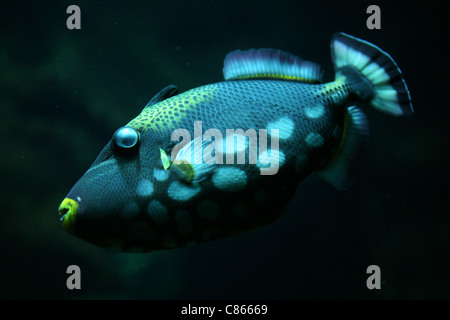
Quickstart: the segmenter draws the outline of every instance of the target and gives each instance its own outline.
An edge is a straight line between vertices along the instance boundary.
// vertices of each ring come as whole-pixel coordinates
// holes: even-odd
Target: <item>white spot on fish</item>
[[[197,244],[197,243],[198,242],[193,240],[188,242],[183,246],[187,246],[185,247],[190,246]]]
[[[178,244],[178,243],[175,237],[169,234],[165,234],[167,235],[164,235],[163,240],[162,242],[165,247],[172,248],[176,247]]]
[[[154,200],[150,202],[148,206],[147,211],[150,216],[157,224],[162,225],[166,225],[170,222],[167,209],[158,201]]]
[[[122,213],[124,218],[129,219],[130,219],[136,216],[140,211],[140,209],[136,202],[131,202],[124,206]]]
[[[309,133],[305,140],[306,142],[306,143],[312,147],[319,147],[323,145],[324,143],[324,139],[320,134],[316,133]]]
[[[129,247],[128,249],[127,247],[127,252],[136,253],[144,253],[147,251],[143,248],[145,247]]]
[[[139,196],[146,197],[150,196],[153,192],[154,189],[153,184],[151,181],[147,180],[144,180],[140,181],[137,187],[136,191]]]
[[[163,170],[155,168],[153,172],[153,174],[154,178],[158,181],[166,181],[169,176],[169,171],[167,170]]]
[[[180,210],[176,212],[175,217],[178,229],[181,234],[185,235],[189,233],[193,230],[193,225],[190,213],[188,211],[184,210]]]
[[[283,139],[281,140],[287,139],[292,136],[292,134],[294,130],[294,125],[293,121],[289,118],[288,117],[284,117],[279,119],[274,122],[269,123],[267,127],[269,135],[272,129],[278,129],[279,131],[279,139]]]
[[[236,216],[240,218],[245,218],[247,215],[245,208],[243,205],[234,205],[231,209],[231,213]]]
[[[257,204],[262,204],[270,199],[270,194],[267,189],[261,188],[255,193],[254,198],[254,202]]]
[[[308,158],[307,160],[307,158],[306,155],[302,154],[298,154],[297,157],[295,165],[295,171],[297,174],[299,173],[306,167]]]
[[[204,240],[208,240],[213,236],[219,232],[219,229],[214,227],[209,227],[211,228],[207,228],[202,231],[202,235]]]
[[[197,183],[193,183],[188,185],[180,183],[181,182],[175,181],[170,184],[170,185],[168,189],[168,196],[174,200],[181,201],[186,201],[192,198],[200,192],[201,188]]]
[[[218,218],[220,209],[219,208],[216,202],[215,202],[211,200],[205,200],[200,203],[197,210],[198,214],[202,217],[207,220],[214,220]]]
[[[158,232],[153,228],[147,225],[145,222],[141,221],[137,221],[130,226],[127,231],[128,239],[132,241],[133,242],[138,242],[151,243],[157,240],[158,236]]]
[[[315,119],[322,117],[325,112],[325,107],[322,105],[321,104],[311,107],[306,107],[304,110],[305,114],[308,118]]]
[[[260,154],[258,161],[258,164],[257,164],[259,168],[267,168],[273,165],[277,166],[274,163],[278,162],[278,167],[281,168],[284,164],[286,159],[284,153],[281,151],[273,149],[274,150],[271,149],[264,151]]]
[[[219,189],[227,191],[238,191],[244,189],[247,183],[247,178],[245,172],[235,167],[222,167],[217,169],[216,169],[212,177],[212,180],[215,186]]]

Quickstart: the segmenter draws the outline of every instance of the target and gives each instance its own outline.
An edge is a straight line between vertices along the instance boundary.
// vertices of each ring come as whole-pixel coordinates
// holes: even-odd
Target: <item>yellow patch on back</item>
[[[126,125],[140,131],[146,131],[150,129],[160,132],[167,128],[176,126],[185,116],[187,112],[192,111],[196,108],[198,104],[209,101],[212,97],[215,90],[215,85],[208,85],[197,88],[195,88],[157,103],[157,104],[144,108],[140,114]]]

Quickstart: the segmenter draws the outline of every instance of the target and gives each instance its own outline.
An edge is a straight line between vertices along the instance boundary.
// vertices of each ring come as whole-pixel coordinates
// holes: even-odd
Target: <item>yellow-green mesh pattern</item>
[[[198,87],[165,100],[145,108],[139,115],[127,124],[128,127],[131,127],[140,131],[146,131],[150,129],[156,132],[161,132],[167,128],[179,125],[186,115],[187,111],[194,111],[199,104],[207,102],[212,99],[215,89],[215,85],[205,85],[207,86]]]

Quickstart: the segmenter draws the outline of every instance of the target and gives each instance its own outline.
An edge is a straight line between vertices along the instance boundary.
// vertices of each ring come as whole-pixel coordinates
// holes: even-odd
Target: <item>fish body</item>
[[[75,185],[61,204],[59,210],[62,225],[69,232],[99,246],[130,252],[141,252],[179,247],[224,237],[267,224],[280,217],[293,196],[300,181],[313,172],[317,172],[326,180],[338,188],[345,189],[368,136],[368,125],[365,115],[354,103],[367,104],[392,115],[411,115],[412,111],[409,93],[400,71],[390,56],[372,44],[339,32],[332,39],[332,53],[336,71],[335,81],[322,84],[320,67],[283,51],[268,49],[231,52],[225,59],[224,74],[226,81],[199,87],[179,94],[175,86],[167,86],[151,100],[139,115],[114,133],[113,137],[86,173]]]

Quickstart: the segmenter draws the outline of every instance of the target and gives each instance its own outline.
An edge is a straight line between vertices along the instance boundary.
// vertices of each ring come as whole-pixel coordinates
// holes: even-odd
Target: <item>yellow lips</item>
[[[61,222],[64,229],[71,234],[73,234],[77,214],[79,205],[77,201],[74,200],[69,198],[65,198],[60,205],[58,210],[59,212]]]

